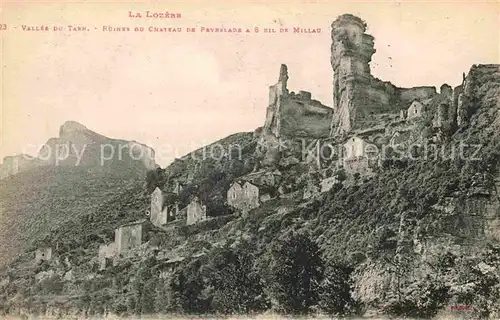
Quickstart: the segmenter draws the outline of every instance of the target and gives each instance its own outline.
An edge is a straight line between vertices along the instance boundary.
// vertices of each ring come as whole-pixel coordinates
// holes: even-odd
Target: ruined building
[[[258,185],[254,183],[247,181],[241,181],[241,180],[233,183],[230,187],[227,192],[227,201],[229,205],[243,212],[247,212],[258,207],[263,203],[271,199],[272,188],[268,187],[264,185]]]
[[[359,18],[350,14],[344,14],[336,19],[332,24],[331,64],[334,72],[333,85],[333,103],[334,115],[332,123],[332,135],[346,133],[358,128],[366,128],[374,125],[382,114],[399,114],[401,109],[406,108],[414,101],[421,101],[431,98],[437,94],[435,87],[398,88],[389,82],[385,82],[371,76],[369,64],[374,53],[374,38],[366,33],[366,23]]]
[[[139,246],[143,243],[145,239],[145,235],[147,231],[147,220],[141,220],[122,225],[117,229],[115,231],[115,237],[116,253],[119,254],[126,253],[126,252]]]
[[[344,144],[344,154],[343,163],[344,167],[348,172],[353,173],[363,173],[365,174],[370,172],[370,168],[375,167],[377,164],[379,151],[376,145],[370,143],[359,137],[355,136],[348,139]]]
[[[157,187],[153,192],[151,196],[151,200],[150,219],[151,223],[156,226],[162,226],[168,223],[168,208],[166,205],[163,193],[161,189]]]
[[[421,117],[423,112],[424,112],[424,107],[422,103],[418,101],[414,101],[410,106],[407,111],[407,115],[405,119],[410,120]]]
[[[187,212],[186,225],[191,225],[207,219],[207,210],[206,206],[202,204],[200,200],[196,197],[194,197],[187,207]]]
[[[280,75],[277,83],[269,87],[269,101],[264,128],[264,134],[272,134],[275,138],[284,137],[302,137],[300,136],[320,138],[329,136],[330,127],[333,110],[316,100],[312,99],[311,93],[304,91],[300,91],[296,94],[289,91],[287,87],[288,75],[288,70],[286,65],[282,64],[280,68]]]
[[[115,229],[115,241],[107,244],[100,244],[98,251],[98,256],[99,270],[103,270],[116,262],[119,257],[129,257],[132,252],[146,241],[146,234],[150,231],[151,224],[145,219],[134,221],[134,222],[127,223]]]
[[[52,256],[52,248],[48,247],[44,248],[40,248],[36,250],[35,255],[35,263],[39,263],[43,261],[47,261],[51,260]]]

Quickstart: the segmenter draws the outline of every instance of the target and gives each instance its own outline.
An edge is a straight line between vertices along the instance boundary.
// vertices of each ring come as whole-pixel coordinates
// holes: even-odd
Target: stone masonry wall
[[[201,203],[198,199],[193,199],[187,207],[187,216],[186,223],[187,225],[191,225],[196,223],[207,219],[206,211],[206,206],[202,204]]]
[[[286,136],[287,137],[297,136],[318,137],[325,137],[329,136],[333,111],[332,109],[311,98],[311,93],[300,90],[298,94],[290,93],[287,88],[288,72],[286,65],[281,65],[279,78],[277,83],[269,87],[269,101],[264,128],[264,133],[271,134],[276,137]]]
[[[371,76],[369,63],[375,51],[373,37],[365,33],[366,29],[366,23],[358,17],[349,14],[345,14],[337,18],[332,24],[331,65],[334,71],[333,84],[333,107],[334,111],[331,131],[331,135],[347,133],[353,130],[368,127],[373,124],[373,119],[380,114],[396,114],[414,100],[423,100],[431,98],[437,94],[435,87],[429,87],[399,88],[389,82],[385,82]]]
[[[138,223],[136,224],[126,225],[119,228],[115,230],[115,239],[117,254],[122,253],[139,246],[142,244],[143,236],[142,224]]]

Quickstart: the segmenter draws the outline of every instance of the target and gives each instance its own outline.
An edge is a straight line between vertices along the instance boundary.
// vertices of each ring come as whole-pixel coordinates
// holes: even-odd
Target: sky
[[[0,12],[0,25],[5,23],[9,29],[1,31],[1,126],[0,157],[22,153],[34,154],[51,137],[57,137],[60,125],[69,120],[78,121],[90,129],[109,137],[137,141],[153,147],[157,152],[157,162],[162,166],[196,148],[237,132],[252,131],[263,124],[268,100],[268,87],[277,81],[281,63],[288,64],[289,78],[288,86],[291,91],[306,90],[325,105],[332,106],[332,69],[330,65],[330,25],[340,14],[349,13],[359,16],[368,23],[367,32],[375,37],[375,52],[371,64],[372,75],[401,87],[429,85],[439,87],[445,83],[456,87],[473,64],[500,63],[500,4],[496,2],[302,2],[292,0],[276,2],[215,1],[77,2],[8,2],[4,0]],[[102,26],[123,27],[197,27],[196,33],[102,32]],[[129,17],[129,11],[143,13],[147,11],[181,13],[180,19],[134,19]],[[257,25],[260,33],[200,33],[199,28],[237,27],[254,29]],[[279,28],[321,28],[321,33],[307,34],[280,33]],[[63,26],[64,31],[21,31],[23,26]],[[91,31],[79,33],[67,31],[68,24],[86,26]],[[278,32],[273,34],[261,32],[265,28],[275,28]]]

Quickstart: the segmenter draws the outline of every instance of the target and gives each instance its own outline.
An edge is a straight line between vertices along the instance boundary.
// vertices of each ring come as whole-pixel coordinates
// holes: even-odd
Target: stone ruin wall
[[[165,199],[163,195],[163,192],[158,186],[151,195],[150,218],[151,223],[156,226],[162,226],[168,223],[168,206],[165,205]]]
[[[291,137],[303,137],[322,138],[339,134],[344,134],[358,129],[369,128],[400,117],[401,111],[407,109],[413,101],[428,102],[438,96],[446,95],[449,100],[453,99],[458,102],[458,93],[453,90],[447,84],[441,87],[443,92],[439,94],[434,86],[421,86],[410,88],[400,88],[389,82],[378,79],[371,74],[370,67],[372,56],[376,51],[374,47],[374,38],[366,32],[366,23],[358,17],[346,13],[335,20],[332,25],[331,65],[334,73],[333,78],[333,108],[330,108],[311,98],[311,93],[301,91],[297,94],[288,91],[287,85],[288,77],[288,70],[286,65],[281,65],[280,75],[277,83],[269,87],[269,101],[264,128],[262,135],[278,138],[282,136]]]
[[[116,252],[119,254],[127,251],[141,245],[143,240],[143,226],[140,222],[136,224],[122,226],[115,230],[115,234]]]
[[[313,137],[317,138],[329,136],[331,122],[333,111],[332,109],[323,105],[318,101],[311,99],[310,93],[302,92],[297,95],[289,95],[282,97],[281,110],[281,134],[287,136],[294,136]]]
[[[201,203],[198,198],[196,198],[191,201],[187,207],[187,212],[186,225],[191,225],[207,219],[207,210],[206,206]]]
[[[286,65],[281,65],[279,78],[277,83],[269,87],[269,101],[263,135],[272,135],[277,138],[282,136],[293,137],[291,136],[314,137],[325,137],[329,136],[333,110],[316,100],[312,99],[311,93],[304,91],[300,91],[296,94],[288,91],[287,85],[288,77],[288,70]]]
[[[366,33],[366,23],[359,18],[346,13],[332,23],[331,64],[334,72],[333,83],[333,105],[334,113],[331,131],[331,135],[346,133],[356,129],[365,128],[376,125],[382,115],[399,114],[402,109],[408,108],[412,101],[417,100],[424,101],[437,96],[436,87],[424,86],[409,88],[399,88],[389,82],[382,81],[372,76],[370,70],[370,64],[372,56],[376,51],[374,47],[374,38]]]

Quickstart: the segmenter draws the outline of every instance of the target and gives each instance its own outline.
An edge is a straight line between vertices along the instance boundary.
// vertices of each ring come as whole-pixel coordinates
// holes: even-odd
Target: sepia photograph
[[[185,0],[0,0],[0,319],[56,319],[500,319],[500,1],[427,1]]]

